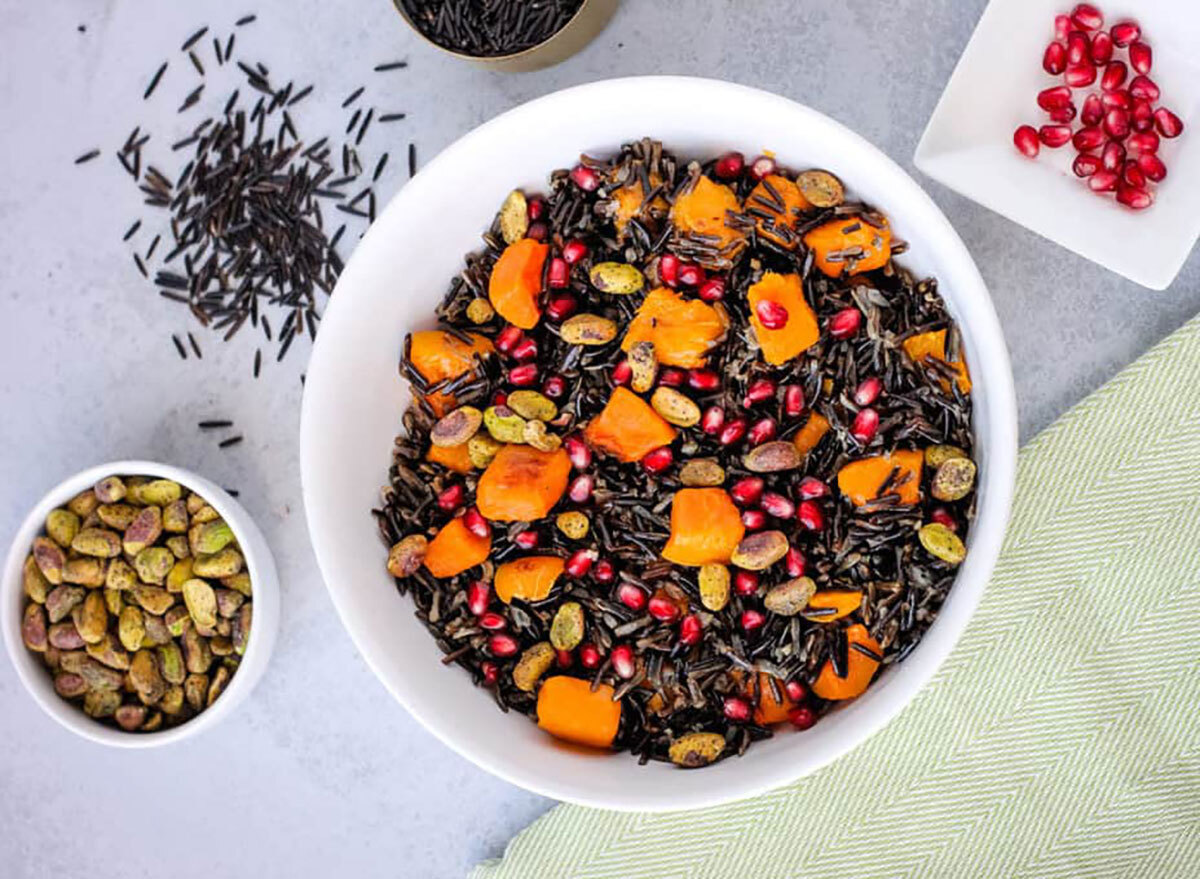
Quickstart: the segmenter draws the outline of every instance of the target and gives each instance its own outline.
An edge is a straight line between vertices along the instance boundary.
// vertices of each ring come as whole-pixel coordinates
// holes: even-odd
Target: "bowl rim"
[[[661,812],[714,806],[758,795],[813,772],[853,750],[898,715],[927,684],[961,638],[978,605],[996,562],[1007,526],[1015,483],[1017,439],[1017,406],[1009,356],[995,308],[981,274],[961,238],[928,193],[899,164],[860,135],[819,111],[771,92],[726,81],[684,76],[634,76],[601,80],[556,91],[514,107],[465,133],[430,161],[414,177],[415,181],[444,166],[461,166],[460,157],[491,136],[492,130],[524,120],[529,131],[537,130],[535,123],[545,109],[563,101],[612,100],[623,90],[655,87],[724,92],[729,99],[743,97],[774,107],[800,122],[816,122],[835,136],[870,152],[898,188],[898,198],[915,200],[916,208],[935,227],[922,236],[939,240],[954,257],[962,275],[967,278],[976,312],[969,323],[978,336],[975,356],[990,363],[987,388],[995,421],[989,428],[988,495],[981,507],[990,516],[990,529],[972,529],[968,564],[973,565],[970,590],[956,578],[957,614],[939,616],[936,639],[928,634],[904,661],[904,681],[879,694],[868,711],[857,712],[857,723],[836,748],[829,748],[799,771],[782,771],[775,779],[727,785],[718,790],[690,790],[681,802],[666,802],[664,797],[638,794],[618,798],[579,790],[579,786],[533,770],[494,765],[457,735],[432,707],[417,705],[392,678],[394,672],[364,646],[348,600],[330,584],[340,582],[331,554],[321,541],[323,512],[315,502],[316,438],[322,422],[315,411],[313,380],[307,383],[302,406],[300,429],[301,473],[305,510],[315,556],[332,603],[363,660],[388,691],[429,732],[456,753],[493,775],[539,795],[579,805],[626,811]],[[314,344],[308,371],[310,379],[325,359],[336,357],[329,334],[321,334]],[[391,199],[379,218],[398,210],[410,188],[406,185]],[[327,313],[348,307],[349,293],[332,297]],[[380,235],[387,223],[377,222],[368,230],[363,243]],[[338,284],[342,286],[353,273],[345,272]],[[360,246],[350,262],[367,249]]]
[[[9,548],[0,582],[0,625],[9,658],[24,688],[44,712],[69,731],[97,744],[128,749],[151,748],[171,744],[206,731],[231,714],[254,687],[273,650],[279,618],[279,587],[275,563],[265,539],[245,508],[215,482],[181,467],[153,461],[129,459],[90,466],[60,481],[35,503],[18,528]],[[85,715],[80,707],[56,695],[47,669],[27,649],[20,634],[21,614],[25,606],[21,573],[33,539],[43,530],[46,514],[109,475],[154,477],[174,480],[187,490],[200,493],[230,526],[245,557],[254,592],[254,620],[244,656],[221,697],[213,705],[178,726],[151,732],[128,732],[108,726]],[[21,596],[17,612],[12,593]]]

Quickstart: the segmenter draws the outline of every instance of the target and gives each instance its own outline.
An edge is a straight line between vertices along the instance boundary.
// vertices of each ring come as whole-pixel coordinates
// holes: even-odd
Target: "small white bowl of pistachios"
[[[92,467],[69,478],[48,492],[26,517],[11,544],[0,583],[0,623],[8,653],[23,684],[46,713],[72,732],[100,744],[138,749],[166,744],[200,733],[230,714],[252,689],[266,667],[279,627],[279,589],[275,563],[264,537],[245,510],[227,492],[209,480],[177,467],[149,461],[119,461]]]

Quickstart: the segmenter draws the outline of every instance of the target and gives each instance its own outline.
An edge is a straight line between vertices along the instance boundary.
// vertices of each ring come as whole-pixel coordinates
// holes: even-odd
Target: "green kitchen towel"
[[[956,649],[932,681],[892,723],[855,751],[803,780],[752,800],[696,811],[642,816],[560,805],[514,838],[503,859],[476,867],[473,879],[646,879],[798,877],[1200,877],[1200,321],[1198,317],[1150,351],[1032,441],[1021,453],[1012,520],[1001,558],[980,607]]]

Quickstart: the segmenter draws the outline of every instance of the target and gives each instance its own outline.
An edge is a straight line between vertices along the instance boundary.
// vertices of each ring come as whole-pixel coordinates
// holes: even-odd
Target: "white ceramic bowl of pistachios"
[[[98,465],[71,476],[49,491],[27,516],[13,539],[0,582],[0,621],[8,654],[23,685],[47,714],[70,731],[99,744],[129,748],[155,747],[199,734],[232,713],[253,688],[267,664],[278,630],[279,590],[275,563],[264,537],[247,512],[224,489],[196,474],[168,464],[131,460]],[[95,486],[110,477],[146,477],[180,500],[169,510],[173,498],[143,498],[144,505],[126,504],[138,489],[111,486],[106,521],[98,519]],[[184,593],[182,574],[201,558],[191,553],[200,530],[189,533],[189,527],[209,524],[217,550],[205,557],[211,576],[191,575],[214,588],[194,584]],[[121,506],[147,512],[161,524],[146,547],[167,552],[131,553],[138,539],[118,519],[132,514]],[[54,536],[68,544],[57,560],[78,565],[67,575],[54,569],[54,557],[28,563],[35,539],[48,537],[48,516],[65,508],[52,519]],[[86,528],[91,538],[112,541],[114,533],[123,535],[110,550],[70,546]],[[235,568],[247,578],[219,580]],[[53,557],[58,543],[41,544]],[[216,536],[222,521],[229,526],[224,537]],[[134,686],[131,665],[136,661],[138,686]],[[122,619],[121,609],[135,608]],[[168,581],[168,564],[175,576]]]

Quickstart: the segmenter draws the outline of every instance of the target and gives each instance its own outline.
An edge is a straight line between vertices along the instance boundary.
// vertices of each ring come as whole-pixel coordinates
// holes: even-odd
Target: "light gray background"
[[[277,81],[312,79],[318,91],[294,112],[303,137],[341,134],[341,99],[363,81],[375,106],[409,112],[409,120],[373,131],[371,155],[388,148],[393,160],[379,187],[382,202],[404,182],[403,151],[411,138],[426,158],[493,114],[558,88],[616,75],[674,73],[722,77],[781,93],[822,110],[865,135],[907,168],[924,124],[984,5],[984,0],[848,0],[842,3],[733,0],[626,0],[606,32],[582,54],[552,70],[515,76],[486,73],[439,54],[409,33],[386,0],[171,3],[146,0],[0,0],[0,438],[0,538],[6,543],[24,513],[48,487],[75,470],[108,459],[145,456],[189,467],[238,489],[275,549],[285,594],[281,638],[271,666],[249,702],[226,723],[198,740],[150,753],[116,752],[83,742],[53,724],[25,695],[7,662],[0,664],[0,871],[12,877],[97,875],[201,877],[257,875],[460,876],[476,861],[500,853],[506,840],[552,804],[496,780],[445,749],[391,700],[362,663],[333,614],[307,541],[297,468],[297,428],[307,341],[300,340],[282,365],[269,358],[259,381],[250,379],[251,333],[226,346],[197,329],[205,360],[180,362],[168,336],[195,326],[137,275],[120,234],[145,212],[110,154],[137,122],[153,130],[163,170],[179,168],[162,148],[184,130],[175,108],[195,78],[177,46],[202,23],[223,34],[246,11],[261,17],[238,36],[241,57],[265,60]],[[1161,294],[1141,289],[923,179],[965,240],[991,289],[1010,344],[1026,440],[1200,307],[1200,258],[1195,253],[1172,288]],[[233,417],[247,441],[224,452],[194,427],[204,417]],[[140,101],[148,76],[166,56],[173,66],[152,103]],[[373,64],[401,56],[411,61],[405,73],[372,74]],[[77,169],[71,160],[94,145],[107,149],[103,159]]]

